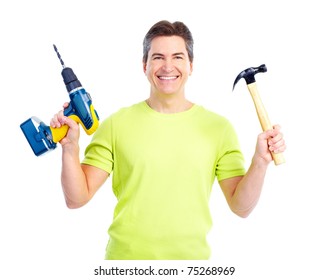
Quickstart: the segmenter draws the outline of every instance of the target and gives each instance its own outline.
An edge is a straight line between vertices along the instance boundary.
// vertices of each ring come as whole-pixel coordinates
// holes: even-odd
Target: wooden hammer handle
[[[264,131],[268,130],[273,129],[273,127],[270,121],[266,110],[261,100],[257,87],[256,82],[248,84],[247,85],[248,89],[252,97],[257,113],[259,120],[263,130]],[[273,153],[272,151],[272,157],[276,166],[277,165],[284,163],[285,161],[284,157],[282,153]]]

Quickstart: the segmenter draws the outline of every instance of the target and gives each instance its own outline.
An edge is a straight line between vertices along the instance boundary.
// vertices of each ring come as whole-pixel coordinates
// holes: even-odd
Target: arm
[[[63,125],[68,125],[69,129],[67,135],[59,142],[62,146],[62,168],[61,181],[66,203],[69,208],[78,208],[86,204],[93,196],[108,177],[108,173],[102,170],[92,166],[80,164],[79,151],[79,146],[78,142],[79,138],[79,125],[73,120],[63,115],[63,111],[61,111],[51,120],[50,124],[54,127],[59,127]]]
[[[259,199],[263,185],[268,165],[272,160],[271,151],[277,153],[285,151],[285,144],[279,126],[274,126],[274,129],[262,133],[258,136],[256,148],[251,164],[247,172],[244,176],[235,177],[223,180],[219,182],[226,199],[231,210],[240,217],[247,217],[255,207]]]

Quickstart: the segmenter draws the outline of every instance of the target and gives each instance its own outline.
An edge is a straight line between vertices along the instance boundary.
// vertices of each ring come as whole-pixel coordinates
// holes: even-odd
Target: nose
[[[174,65],[172,60],[170,59],[167,59],[163,60],[163,62],[162,69],[166,72],[170,72],[174,69]]]

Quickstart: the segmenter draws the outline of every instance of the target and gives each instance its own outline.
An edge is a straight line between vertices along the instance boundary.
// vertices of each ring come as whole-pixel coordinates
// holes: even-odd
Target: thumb
[[[65,116],[62,119],[62,124],[68,125],[71,129],[78,129],[79,127],[78,123],[76,121],[69,117]]]

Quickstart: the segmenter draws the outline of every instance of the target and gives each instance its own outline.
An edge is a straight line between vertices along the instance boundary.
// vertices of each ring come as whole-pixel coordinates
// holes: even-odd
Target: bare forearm
[[[256,149],[250,166],[246,174],[242,177],[235,177],[221,181],[220,183],[231,210],[241,217],[246,217],[250,214],[257,204],[261,193],[267,169],[272,160],[271,152],[277,153],[284,152],[285,148],[286,148],[285,143],[280,132],[280,127],[277,125],[271,130],[266,131],[258,135]]]
[[[254,158],[247,172],[238,184],[236,189],[232,197],[231,204],[231,208],[233,212],[242,217],[246,217],[250,214],[257,204],[261,193],[268,164],[261,160]]]
[[[80,207],[86,203],[89,199],[89,194],[85,175],[81,167],[79,156],[79,147],[70,147],[70,149],[63,148],[62,161],[62,170],[61,181],[66,203],[69,208],[76,208]]]

